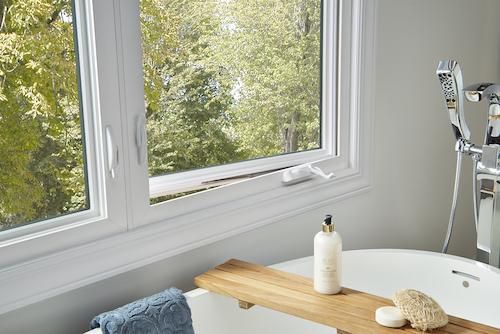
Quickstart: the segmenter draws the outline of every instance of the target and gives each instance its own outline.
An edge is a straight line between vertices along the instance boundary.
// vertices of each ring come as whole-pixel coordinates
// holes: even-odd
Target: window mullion
[[[122,122],[122,133],[124,161],[124,180],[126,192],[126,207],[128,218],[128,228],[132,229],[138,226],[149,209],[149,199],[148,166],[147,161],[140,161],[140,154],[137,143],[137,122],[145,116],[142,57],[139,1],[131,0],[115,0],[116,25],[118,32],[117,37],[118,41],[117,46],[119,57],[118,65],[120,84],[120,102]]]

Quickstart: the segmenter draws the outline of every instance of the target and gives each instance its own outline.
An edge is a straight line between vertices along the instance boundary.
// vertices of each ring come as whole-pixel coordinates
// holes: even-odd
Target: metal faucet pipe
[[[463,89],[462,76],[460,68],[454,60],[444,60],[439,63],[437,73],[447,108],[449,118],[457,141],[455,147],[457,154],[457,163],[453,201],[443,253],[447,252],[456,209],[460,175],[462,155],[471,155],[473,162],[473,192],[474,214],[477,241],[476,254],[476,259],[500,268],[500,85],[489,83],[479,83],[471,85]],[[486,99],[488,103],[488,115],[484,144],[481,148],[469,142],[470,134],[465,121],[462,102],[464,97],[470,102],[476,102]]]

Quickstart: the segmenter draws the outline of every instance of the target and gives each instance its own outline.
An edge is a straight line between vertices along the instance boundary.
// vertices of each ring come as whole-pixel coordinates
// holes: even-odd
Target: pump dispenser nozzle
[[[332,216],[330,215],[326,215],[323,224],[323,232],[329,233],[333,233],[334,227],[332,223]]]

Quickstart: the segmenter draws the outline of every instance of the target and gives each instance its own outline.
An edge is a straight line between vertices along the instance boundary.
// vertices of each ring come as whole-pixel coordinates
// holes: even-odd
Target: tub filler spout
[[[476,204],[478,206],[477,229],[477,244],[476,259],[496,267],[500,267],[500,103],[499,99],[500,93],[500,85],[487,83],[477,83],[464,88],[464,95],[467,100],[473,102],[477,102],[484,99],[488,101],[488,117],[486,127],[484,144],[482,148],[482,155],[477,167],[475,175],[476,179],[480,184],[479,198]]]
[[[477,239],[476,256],[477,260],[491,265],[500,268],[500,85],[489,83],[478,83],[463,88],[462,75],[458,63],[452,60],[444,60],[439,63],[437,73],[454,133],[457,141],[455,149],[458,153],[454,197],[443,253],[446,253],[451,233],[456,206],[461,162],[464,154],[472,157],[474,174],[473,192],[474,212]],[[471,102],[488,101],[488,116],[485,134],[484,145],[478,147],[469,141],[470,133],[465,121],[462,101],[464,97]]]

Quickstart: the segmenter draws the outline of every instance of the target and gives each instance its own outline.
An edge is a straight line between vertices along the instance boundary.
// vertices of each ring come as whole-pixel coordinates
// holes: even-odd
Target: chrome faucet
[[[455,147],[457,153],[457,164],[454,197],[447,235],[442,253],[446,253],[452,229],[457,200],[462,155],[468,155],[472,157],[474,164],[474,180],[473,189],[474,215],[477,235],[476,260],[495,266],[500,268],[500,97],[500,85],[488,83],[479,83],[463,88],[461,71],[458,63],[452,60],[446,60],[439,63],[437,73],[444,96],[450,121],[457,141]],[[481,148],[470,142],[470,133],[465,121],[462,102],[463,96],[469,101],[476,102],[484,99],[488,100],[488,116],[484,144]],[[480,182],[479,197],[477,187],[478,180]]]
[[[478,163],[475,175],[476,180],[480,182],[480,190],[479,202],[474,204],[479,206],[477,221],[477,244],[476,259],[494,266],[500,268],[500,102],[499,98],[500,92],[500,85],[488,83],[478,83],[464,88],[464,95],[468,101],[477,102],[485,98],[488,102],[488,116],[484,144],[482,148],[481,160]]]

